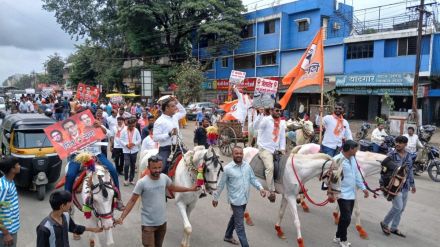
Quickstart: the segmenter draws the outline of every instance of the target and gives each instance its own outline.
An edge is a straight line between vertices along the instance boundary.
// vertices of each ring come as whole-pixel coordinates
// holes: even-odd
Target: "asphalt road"
[[[362,213],[362,223],[369,235],[369,240],[363,240],[358,237],[353,224],[349,227],[348,237],[353,246],[360,247],[390,247],[439,246],[440,238],[439,232],[440,214],[440,183],[435,183],[428,178],[427,173],[416,178],[417,194],[411,194],[401,222],[401,230],[407,234],[407,238],[403,239],[397,236],[385,236],[378,225],[392,204],[383,198],[373,199],[374,198],[360,199]],[[296,246],[296,233],[291,212],[288,210],[282,223],[287,239],[283,240],[278,239],[275,233],[274,228],[280,202],[279,198],[273,205],[266,199],[261,198],[256,190],[252,190],[251,196],[248,206],[253,217],[255,226],[246,226],[247,237],[251,246],[266,247]],[[213,209],[210,196],[200,200],[191,218],[193,227],[193,234],[191,240],[192,246],[201,247],[210,247],[231,246],[223,241],[224,232],[231,213],[225,197],[225,190],[218,207]],[[331,215],[334,205],[322,207],[317,207],[310,205],[311,213],[305,213],[299,210],[299,214],[305,246],[317,247],[328,246],[336,246],[331,242],[336,230]],[[36,238],[35,230],[40,221],[50,212],[47,196],[44,201],[38,201],[34,192],[19,190],[20,202],[21,226],[18,237],[18,246],[22,247],[35,246]],[[141,246],[140,208],[135,207],[122,226],[117,226],[114,230],[115,246]],[[179,246],[183,233],[182,220],[173,201],[168,201],[168,228],[164,246],[169,247]],[[311,195],[317,201],[324,199],[324,193],[320,191],[320,184],[316,179],[305,184]],[[190,126],[183,130],[187,145],[192,146],[194,123],[190,121]],[[85,236],[79,241],[74,241],[70,235],[70,246],[89,246]],[[123,200],[128,201],[133,187],[122,187]],[[366,178],[371,186],[378,185],[378,176]],[[81,215],[77,213],[75,217],[78,223],[82,223]],[[226,164],[230,158],[222,157]],[[121,213],[116,212],[116,217]]]

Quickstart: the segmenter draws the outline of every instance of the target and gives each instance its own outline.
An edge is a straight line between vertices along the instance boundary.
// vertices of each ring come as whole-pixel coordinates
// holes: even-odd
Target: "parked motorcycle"
[[[430,125],[423,125],[418,128],[418,133],[419,139],[422,143],[423,145],[428,144],[432,136],[436,130],[436,126]]]
[[[392,151],[395,146],[395,137],[390,135],[384,137],[384,141],[380,147],[379,153],[386,154],[387,154],[391,151]],[[360,141],[359,139],[360,151],[366,151],[373,152],[373,142],[369,141],[365,139],[361,139]]]
[[[368,131],[371,127],[370,123],[367,122],[363,122],[363,123],[360,130],[357,132],[355,136],[356,140],[360,140],[365,139],[368,134]]]
[[[439,148],[433,146],[428,144],[425,144],[423,150],[413,155],[413,164],[414,172],[417,173],[423,173],[421,172],[427,171],[429,176],[432,180],[436,182],[440,182],[440,160],[437,159],[440,157],[440,152]],[[417,157],[418,155],[422,157]]]

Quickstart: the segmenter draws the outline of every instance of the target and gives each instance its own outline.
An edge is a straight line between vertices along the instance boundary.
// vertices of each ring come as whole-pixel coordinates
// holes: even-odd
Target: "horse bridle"
[[[203,159],[204,163],[203,164],[203,171],[204,175],[207,169],[206,163],[208,162],[212,162],[214,165],[214,167],[216,167],[220,164],[220,168],[218,172],[217,177],[217,179],[222,171],[223,173],[223,168],[219,159],[219,156],[217,156],[213,148],[212,150],[213,156],[209,158],[207,156],[205,152]],[[218,180],[212,181],[206,179],[206,176],[204,176],[204,182],[208,184],[217,184]]]
[[[110,212],[105,213],[101,213],[97,211],[93,205],[94,204],[93,195],[100,193],[102,191],[104,197],[108,199],[108,193],[107,189],[113,190],[116,195],[117,191],[114,189],[113,184],[111,181],[112,180],[105,182],[102,180],[102,175],[97,175],[98,180],[98,184],[93,184],[93,178],[94,172],[92,172],[89,179],[90,195],[88,203],[92,210],[96,218],[100,220],[105,219],[113,219],[113,215],[114,209],[113,204],[111,207]],[[100,189],[96,192],[93,191],[98,188]]]

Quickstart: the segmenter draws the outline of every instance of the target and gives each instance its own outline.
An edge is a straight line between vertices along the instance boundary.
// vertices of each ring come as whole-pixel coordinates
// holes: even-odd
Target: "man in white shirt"
[[[124,118],[122,117],[118,117],[117,120],[117,125],[112,128],[111,131],[111,146],[110,148],[115,165],[117,170],[119,174],[123,175],[124,163],[124,156],[122,146],[120,142],[121,132],[127,128],[124,123]]]
[[[325,115],[322,120],[323,122],[323,126],[325,130],[320,152],[325,153],[332,157],[339,153],[339,150],[342,145],[343,140],[352,140],[352,134],[348,122],[343,118],[344,106],[343,102],[339,102],[335,104],[333,115]]]
[[[124,185],[126,186],[130,183],[134,186],[134,178],[136,165],[137,153],[139,152],[139,148],[141,143],[141,137],[139,132],[137,128],[135,128],[136,124],[136,118],[130,118],[128,121],[128,127],[122,131],[120,139],[120,143],[123,149],[124,157],[124,179],[125,177]]]
[[[174,96],[170,96],[169,98],[163,101],[161,106],[162,114],[159,118],[155,121],[153,131],[153,140],[159,144],[159,155],[162,159],[164,164],[163,167],[163,172],[167,173],[170,165],[168,161],[171,151],[172,145],[177,145],[177,135],[179,135],[179,125],[178,121],[183,118],[186,114],[186,110],[177,100]]]
[[[387,135],[386,131],[385,133],[384,124],[382,123],[380,123],[376,126],[378,127],[374,129],[371,135],[371,141],[373,144],[373,152],[378,153],[379,153],[380,149],[380,147],[383,143],[385,138]]]
[[[275,103],[274,107],[271,111],[271,115],[264,118],[261,122],[259,126],[258,133],[257,144],[259,148],[259,156],[262,160],[264,164],[265,168],[265,173],[266,181],[270,194],[268,198],[271,202],[275,202],[275,189],[273,179],[274,163],[273,161],[275,152],[278,151],[284,152],[286,143],[285,134],[286,130],[285,121],[281,121],[281,116],[282,108],[279,103]]]
[[[116,127],[118,123],[117,118],[117,110],[113,109],[111,112],[111,116],[110,116],[106,118],[108,126],[111,131]]]
[[[147,126],[148,135],[144,139],[142,142],[141,149],[141,153],[145,150],[157,149],[159,147],[158,143],[153,140],[153,131],[154,125],[155,124],[151,123]]]
[[[29,97],[26,102],[26,107],[27,113],[34,113],[35,109],[32,100],[31,102],[31,97]]]
[[[417,153],[417,149],[419,148],[423,148],[423,144],[420,141],[417,134],[414,134],[415,131],[413,127],[409,126],[407,130],[407,134],[402,135],[408,138],[408,143],[406,147],[406,151],[412,154],[413,154]]]

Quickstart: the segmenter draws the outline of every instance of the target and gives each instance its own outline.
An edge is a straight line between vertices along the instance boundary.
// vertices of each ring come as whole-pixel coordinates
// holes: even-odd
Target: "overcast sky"
[[[56,52],[65,58],[74,51],[75,40],[71,40],[70,36],[63,31],[57,23],[53,13],[49,13],[42,9],[42,2],[39,0],[0,0],[0,84],[9,76],[15,74],[24,74],[33,71],[40,72],[44,70],[43,64],[49,56]],[[390,3],[401,2],[405,0],[346,0],[347,4],[353,4],[356,10]],[[257,7],[274,2],[273,0],[243,0],[244,5],[254,9],[257,2]],[[289,2],[289,0],[280,0],[281,3]],[[340,2],[344,2],[344,0],[337,0]],[[270,5],[266,5],[265,7],[270,7]]]

